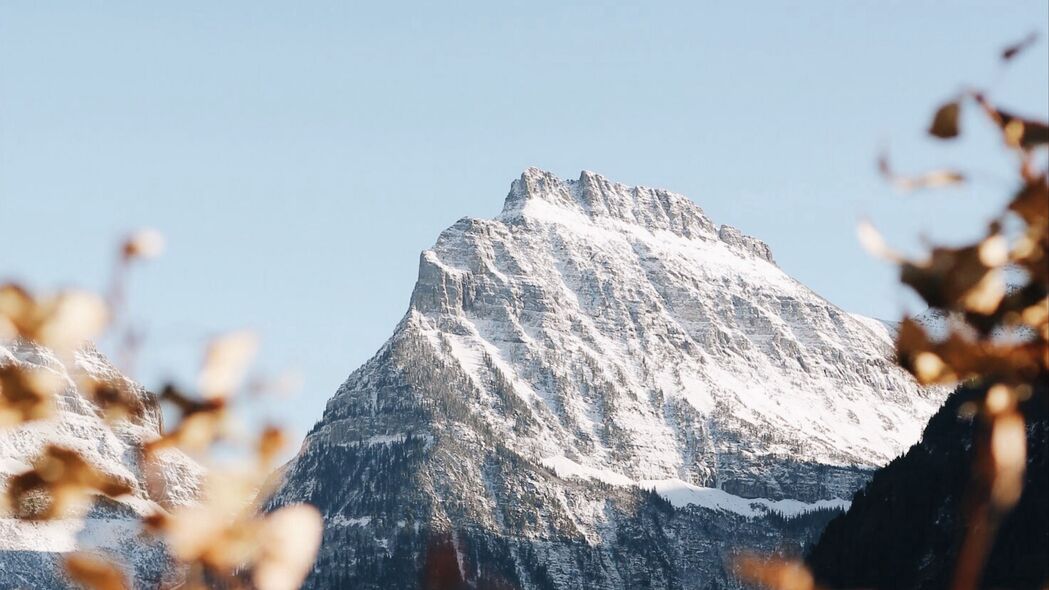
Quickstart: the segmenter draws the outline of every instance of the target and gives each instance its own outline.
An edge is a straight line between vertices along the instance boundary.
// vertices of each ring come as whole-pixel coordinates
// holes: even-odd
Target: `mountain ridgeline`
[[[296,502],[314,503],[325,514],[325,536],[308,588],[734,588],[725,561],[741,548],[800,554],[873,472],[910,446],[942,401],[942,393],[921,389],[891,361],[891,330],[878,321],[847,314],[778,269],[767,245],[728,226],[717,226],[689,199],[666,191],[616,184],[588,171],[569,181],[531,168],[512,184],[502,212],[496,219],[462,219],[441,234],[433,248],[424,252],[408,312],[384,346],[340,387],[288,466],[270,508]]]

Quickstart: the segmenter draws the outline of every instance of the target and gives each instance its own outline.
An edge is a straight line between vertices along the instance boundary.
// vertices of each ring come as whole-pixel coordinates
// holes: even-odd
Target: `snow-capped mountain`
[[[325,540],[310,588],[395,587],[635,588],[715,588],[733,585],[723,563],[739,547],[796,549],[820,530],[822,516],[790,517],[843,506],[871,472],[916,441],[928,417],[939,407],[943,394],[923,390],[892,363],[890,330],[880,322],[847,314],[778,269],[767,245],[728,226],[717,226],[689,199],[666,191],[616,184],[588,171],[568,182],[536,168],[514,181],[501,214],[492,220],[464,218],[442,233],[433,248],[424,252],[408,312],[384,347],[342,384],[286,473],[274,506],[295,501],[314,502],[326,516]]]
[[[143,462],[141,445],[159,436],[162,417],[154,395],[119,373],[99,352],[89,347],[78,352],[67,364],[46,349],[26,342],[0,342],[0,367],[14,365],[24,370],[46,372],[62,380],[54,417],[13,427],[0,427],[0,491],[10,477],[29,470],[32,462],[48,444],[74,450],[95,469],[128,485],[133,493],[118,498],[99,500],[84,519],[74,518],[40,521],[21,520],[0,514],[0,589],[23,588],[63,588],[71,585],[62,572],[61,558],[64,553],[80,550],[105,554],[124,564],[136,581],[135,588],[153,588],[172,575],[163,546],[142,535],[138,517],[155,512],[158,507],[168,509],[194,502],[204,469],[180,451],[172,449],[161,450],[150,463]],[[100,408],[80,391],[77,383],[85,376],[120,388],[142,402],[142,414],[107,425]]]

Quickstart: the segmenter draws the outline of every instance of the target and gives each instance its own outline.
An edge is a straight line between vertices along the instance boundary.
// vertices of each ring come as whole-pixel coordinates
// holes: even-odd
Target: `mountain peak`
[[[571,181],[532,167],[514,182],[502,214],[494,220],[463,218],[440,234],[435,245],[423,253],[409,311],[381,350],[344,382],[288,470],[271,507],[306,501],[316,504],[325,515],[325,538],[309,588],[410,586],[383,575],[421,570],[428,548],[441,547],[465,586],[566,589],[635,587],[638,580],[664,580],[660,588],[731,587],[722,563],[732,550],[772,547],[785,538],[764,517],[845,505],[873,468],[888,461],[916,440],[923,422],[939,407],[940,395],[922,389],[892,361],[892,338],[884,325],[850,316],[769,263],[766,246],[728,226],[717,227],[687,198],[665,191],[617,184],[588,171]]]
[[[631,186],[611,181],[596,172],[583,170],[575,181],[562,179],[550,172],[536,167],[528,167],[512,185],[499,219],[510,222],[524,218],[558,220],[567,223],[573,220],[609,227],[635,226],[653,233],[666,232],[689,239],[704,240],[719,240],[740,251],[749,253],[774,264],[770,248],[763,242],[727,225],[717,226],[706,215],[700,207],[687,197],[670,191],[642,186]]]
[[[749,483],[726,484],[712,464],[688,465],[688,436],[664,419],[666,400],[714,420],[747,444],[750,429],[787,429],[789,443],[751,451],[770,456],[803,456],[813,464],[870,466],[894,456],[914,439],[896,426],[902,416],[928,416],[927,400],[910,401],[917,387],[890,362],[890,338],[885,330],[855,319],[798,283],[772,263],[767,245],[727,225],[717,226],[688,198],[663,190],[622,185],[585,170],[577,180],[564,180],[547,171],[530,167],[514,182],[502,213],[494,220],[463,218],[441,234],[433,248],[423,252],[407,324],[483,389],[491,379],[506,386],[498,390],[525,404],[547,437],[523,437],[528,454],[546,458],[577,453],[584,467],[611,471],[634,480],[678,478],[692,484],[720,483],[749,494]],[[645,441],[628,460],[609,429],[618,419],[626,432],[647,423]],[[876,383],[899,408],[871,408],[852,396]],[[803,434],[790,413],[812,414]],[[554,441],[575,440],[570,449],[557,448]],[[580,393],[576,375],[590,375]]]

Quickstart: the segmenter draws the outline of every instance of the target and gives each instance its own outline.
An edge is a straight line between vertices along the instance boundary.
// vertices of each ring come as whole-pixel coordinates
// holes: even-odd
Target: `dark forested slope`
[[[877,472],[866,488],[856,494],[849,512],[831,522],[807,558],[818,579],[830,587],[839,588],[931,589],[948,587],[965,527],[962,517],[972,470],[974,450],[973,442],[982,427],[978,420],[959,418],[959,410],[966,402],[983,400],[983,390],[963,387],[954,393],[930,421],[919,444]],[[1049,431],[1047,381],[1044,375],[1030,400],[1021,405],[1028,424],[1028,461],[1024,492],[1018,505],[1002,522],[985,571],[981,588],[1042,588],[1049,578]]]

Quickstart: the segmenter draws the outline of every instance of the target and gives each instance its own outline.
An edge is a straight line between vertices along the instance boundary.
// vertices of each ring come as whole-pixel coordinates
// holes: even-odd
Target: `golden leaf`
[[[933,383],[945,381],[952,381],[957,379],[956,375],[950,369],[942,360],[939,356],[932,352],[922,351],[915,355],[913,368],[916,376],[921,383]]]
[[[226,400],[221,398],[208,400],[199,400],[191,399],[171,383],[163,388],[160,399],[175,406],[180,414],[177,423],[162,436],[145,444],[145,451],[150,454],[167,447],[175,446],[192,453],[201,453],[225,434],[227,418]]]
[[[1040,328],[1045,326],[1049,321],[1049,297],[1039,302],[1026,308],[1022,311],[1021,318],[1024,324],[1034,328]]]
[[[957,101],[951,101],[938,108],[928,131],[932,136],[943,139],[953,138],[959,135],[959,130],[958,121],[960,113],[960,103]]]
[[[1049,126],[1045,122],[1027,119],[1007,111],[998,109],[990,103],[984,95],[978,93],[973,96],[983,108],[988,117],[999,126],[1002,131],[1006,144],[1012,147],[1030,150],[1049,144]]]
[[[940,384],[947,385],[971,378],[992,376],[1014,382],[1023,382],[1034,378],[1044,370],[1045,355],[1049,349],[1044,341],[1007,343],[998,343],[974,340],[972,335],[953,328],[948,334],[946,340],[933,342],[916,321],[906,318],[900,325],[897,335],[897,361],[923,384]]]
[[[129,235],[125,240],[122,246],[122,255],[125,260],[137,259],[152,259],[162,254],[165,247],[165,240],[163,234],[156,230],[149,228],[145,228],[137,231]]]
[[[90,375],[86,375],[78,380],[78,388],[80,392],[98,406],[103,411],[103,416],[107,421],[112,422],[140,417],[146,412],[146,405],[141,397],[127,381],[110,378],[99,379]]]
[[[985,404],[989,413],[992,415],[1000,414],[1014,407],[1016,397],[1012,389],[1008,386],[1004,384],[996,384],[989,388],[985,400]]]
[[[103,331],[108,321],[108,312],[104,301],[98,295],[85,291],[72,290],[61,293],[38,306],[39,319],[35,329],[24,335],[35,342],[60,352],[69,352],[81,347],[85,341],[91,340]]]
[[[17,517],[36,520],[64,517],[83,510],[92,496],[98,493],[115,498],[132,492],[131,483],[113,475],[100,471],[85,460],[76,451],[49,444],[33,462],[33,469],[15,476],[9,479],[7,493],[9,504]]]
[[[75,552],[66,556],[64,561],[67,573],[76,582],[92,590],[126,590],[130,588],[122,571],[114,564],[98,556],[84,552]]]
[[[55,396],[64,388],[64,382],[58,374],[50,370],[37,368],[24,368],[14,365],[0,366],[0,427],[17,425],[29,421],[49,418],[55,412]]]
[[[150,527],[162,533],[174,557],[185,563],[200,563],[220,573],[227,574],[249,565],[258,551],[258,524],[252,502],[260,474],[253,472],[227,472],[213,471],[208,475],[201,501],[194,505],[180,507],[168,514],[150,519]]]
[[[870,254],[876,257],[897,262],[901,261],[902,257],[888,246],[880,233],[868,220],[861,220],[857,226],[857,238],[863,248]]]
[[[894,184],[901,190],[906,191],[913,191],[925,189],[940,188],[964,183],[967,177],[962,173],[954,170],[944,169],[939,169],[926,172],[917,176],[897,178]]]
[[[904,261],[901,265],[901,282],[909,286],[932,307],[961,311],[978,309],[986,309],[995,284],[995,277],[981,285],[992,268],[983,263],[982,244],[960,248],[934,248],[927,259],[918,262]],[[978,290],[972,294],[971,306],[965,299],[974,288]],[[988,256],[995,255],[991,246]]]
[[[1037,32],[1032,32],[1018,42],[1008,46],[1002,50],[1001,57],[1002,60],[1008,62],[1036,43],[1039,37]]]
[[[1045,224],[1049,218],[1049,180],[1043,175],[1027,182],[1022,189],[1018,192],[1009,205],[1009,209],[1025,220],[1027,224],[1036,227]]]
[[[998,268],[985,274],[979,282],[963,294],[961,301],[965,310],[980,314],[988,315],[993,314],[1006,294],[1006,285],[1004,275]]]
[[[224,514],[209,505],[180,510],[169,519],[165,529],[165,537],[174,556],[184,562],[190,563],[199,561],[219,571],[229,572],[245,565],[254,554],[253,528],[244,524],[235,527],[229,514]]]
[[[751,556],[744,556],[737,559],[735,563],[735,570],[738,576],[744,580],[770,590],[819,590],[814,578],[803,563],[776,558],[762,558]]]
[[[268,466],[275,460],[277,456],[287,443],[287,437],[282,430],[274,426],[267,426],[260,435],[256,450],[260,464],[264,466]]]
[[[910,192],[925,189],[939,188],[961,184],[966,181],[966,176],[958,171],[946,169],[934,170],[915,176],[901,176],[895,173],[890,165],[887,155],[882,154],[878,160],[878,168],[882,176],[897,189],[904,192]]]
[[[260,553],[251,578],[259,590],[294,590],[300,587],[310,570],[320,545],[323,528],[323,520],[317,509],[304,503],[284,507],[272,513],[265,519],[260,531]]]
[[[151,453],[163,448],[174,446],[193,454],[199,454],[204,452],[216,441],[221,438],[225,430],[226,412],[224,407],[217,407],[212,410],[195,412],[182,417],[175,427],[161,437],[146,444],[146,451]]]
[[[13,327],[16,333],[23,334],[30,330],[35,322],[35,303],[29,293],[22,287],[13,283],[8,283],[0,286],[0,317],[4,318],[5,322]]]
[[[1026,459],[1026,431],[1023,417],[1016,411],[997,415],[993,420],[990,447],[991,455],[994,465],[994,476],[992,488],[992,500],[999,509],[1008,509],[1018,501],[1022,491]]]
[[[257,336],[250,332],[241,331],[225,335],[214,340],[209,344],[199,379],[199,387],[202,395],[207,399],[224,398],[232,394],[239,385],[251,361],[257,352],[258,344]]]
[[[1005,237],[999,234],[992,234],[983,240],[978,247],[978,254],[980,262],[984,265],[990,268],[1004,265],[1008,261],[1009,255],[1009,250],[1008,243]]]

